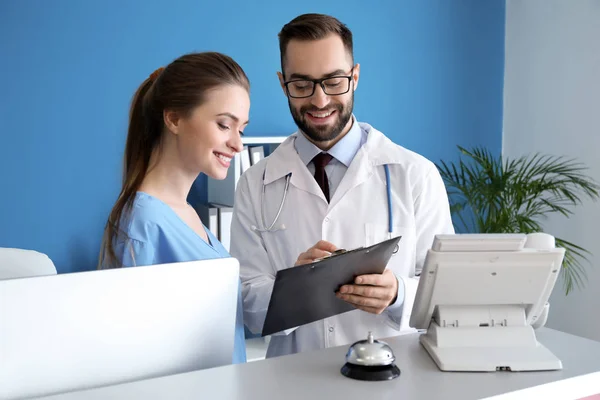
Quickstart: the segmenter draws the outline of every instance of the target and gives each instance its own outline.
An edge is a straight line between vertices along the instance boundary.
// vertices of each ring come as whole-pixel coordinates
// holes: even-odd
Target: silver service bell
[[[400,369],[394,364],[395,358],[392,350],[388,344],[382,341],[374,340],[372,333],[370,331],[366,340],[362,340],[355,343],[350,347],[346,355],[346,364],[342,367],[341,372],[344,376],[354,379],[372,381],[388,380],[396,378],[400,375]]]

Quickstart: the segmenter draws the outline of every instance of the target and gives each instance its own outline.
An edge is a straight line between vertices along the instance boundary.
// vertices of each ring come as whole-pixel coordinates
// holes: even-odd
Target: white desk
[[[563,361],[563,370],[547,372],[452,373],[439,371],[424,349],[419,345],[417,334],[406,335],[386,340],[395,353],[402,376],[394,380],[382,382],[366,382],[352,380],[341,375],[340,368],[345,363],[346,346],[276,358],[244,364],[216,368],[177,375],[48,397],[47,400],[142,399],[220,399],[224,400],[241,399],[258,399],[262,400],[279,399],[362,399],[424,399],[428,400],[443,399],[478,399],[590,373],[600,371],[600,343],[549,329],[538,329],[538,339]]]

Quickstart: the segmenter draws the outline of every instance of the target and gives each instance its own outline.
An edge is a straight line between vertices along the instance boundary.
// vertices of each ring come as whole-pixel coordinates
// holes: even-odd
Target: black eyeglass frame
[[[351,87],[352,87],[351,82],[353,79],[353,72],[354,68],[353,66],[350,72],[350,76],[341,75],[331,76],[325,78],[317,79],[295,79],[284,82],[285,87],[287,96],[291,98],[308,98],[313,96],[316,89],[317,85],[319,85],[325,94],[329,96],[337,96],[345,94],[349,92]],[[323,82],[332,79],[341,79],[341,77],[348,80],[347,90],[341,93],[329,94],[327,91]],[[308,95],[302,96],[292,96],[288,87],[289,84],[296,82],[313,82],[312,92]]]

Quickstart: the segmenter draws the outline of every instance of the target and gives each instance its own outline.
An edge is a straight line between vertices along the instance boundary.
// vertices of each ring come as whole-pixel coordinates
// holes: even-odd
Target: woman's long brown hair
[[[160,68],[152,74],[142,83],[133,96],[129,117],[129,124],[125,150],[122,188],[115,204],[110,213],[106,224],[100,252],[98,268],[113,268],[122,266],[114,247],[116,240],[127,240],[125,230],[121,229],[123,217],[130,214],[134,199],[148,171],[151,156],[160,144],[164,129],[163,115],[165,110],[180,112],[183,115],[190,115],[191,111],[205,101],[207,91],[223,85],[239,85],[249,91],[249,81],[241,67],[230,57],[217,52],[191,53],[180,57],[164,68]]]

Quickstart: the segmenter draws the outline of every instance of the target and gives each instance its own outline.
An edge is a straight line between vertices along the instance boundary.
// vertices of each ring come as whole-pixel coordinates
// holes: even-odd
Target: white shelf
[[[239,179],[242,173],[240,164],[241,160],[241,153],[236,153],[232,161],[225,180],[217,180],[208,178],[207,193],[207,201],[210,203],[216,203],[233,206],[235,190]],[[277,146],[287,139],[287,136],[242,136],[243,146],[256,147],[264,146],[265,155],[272,153]]]
[[[267,136],[242,136],[242,141],[244,145],[261,144],[279,144],[283,142],[288,137],[284,136],[275,136],[271,137]]]

